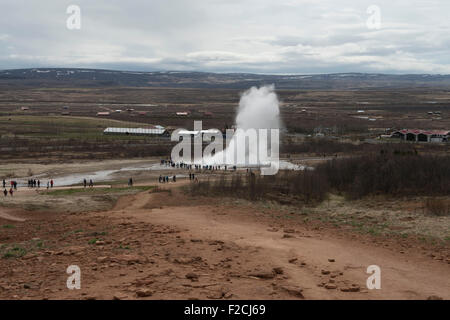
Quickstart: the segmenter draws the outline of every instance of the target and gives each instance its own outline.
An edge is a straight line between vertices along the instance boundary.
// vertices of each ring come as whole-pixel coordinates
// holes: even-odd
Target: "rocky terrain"
[[[302,217],[280,218],[280,212],[270,208],[263,210],[255,204],[211,200],[203,197],[193,198],[182,192],[178,187],[184,185],[183,181],[168,187],[122,196],[112,210],[80,213],[61,213],[29,212],[2,208],[0,236],[0,298],[5,299],[442,299],[449,299],[450,283],[448,276],[450,269],[450,255],[445,248],[432,247],[410,240],[376,238],[339,229],[325,228],[319,223],[305,223]],[[370,290],[366,288],[367,266],[379,265],[382,271],[381,290]],[[65,270],[71,265],[78,265],[81,271],[81,289],[69,290],[66,285],[68,275]]]

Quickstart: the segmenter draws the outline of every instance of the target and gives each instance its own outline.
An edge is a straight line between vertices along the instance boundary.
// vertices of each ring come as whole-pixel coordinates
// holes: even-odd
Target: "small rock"
[[[197,281],[198,279],[198,275],[192,272],[188,273],[185,276],[186,278],[191,280],[192,281]]]
[[[335,262],[335,259],[329,258],[331,259],[328,259],[329,262]]]
[[[113,299],[116,300],[123,300],[128,299],[128,296],[126,294],[122,293],[116,293],[115,295],[114,293]]]
[[[273,279],[275,277],[275,273],[273,272],[257,271],[259,272],[254,272],[249,274],[249,276],[250,276],[263,279]]]
[[[325,285],[325,288],[328,289],[336,289],[337,287],[335,284],[329,283]]]
[[[288,260],[289,263],[293,263],[297,261],[299,259],[297,258],[292,258]]]
[[[285,291],[289,294],[295,296],[299,298],[304,299],[304,297],[302,293],[303,290],[301,288],[293,286],[282,286],[279,288]]]
[[[427,300],[443,300],[443,298],[435,295],[432,295],[428,297]]]
[[[221,291],[216,291],[218,292],[213,292],[208,294],[207,297],[209,299],[222,299],[223,295],[223,292]]]
[[[228,299],[232,297],[234,295],[230,292],[225,293],[223,296],[225,299]]]
[[[127,263],[125,264],[131,265],[137,263],[141,263],[142,261],[141,257],[131,254],[123,254],[125,255],[120,255],[115,258],[116,261]]]
[[[98,257],[97,260],[97,262],[102,263],[107,261],[108,257]]]
[[[59,254],[69,255],[80,254],[87,248],[80,246],[70,246],[66,248],[64,249],[66,250],[60,252],[56,252],[55,255],[61,255]]]
[[[150,289],[142,288],[136,291],[136,295],[139,297],[148,297],[152,295],[153,294],[151,290]]]
[[[284,270],[280,267],[275,267],[274,269],[273,267],[273,272],[276,274],[283,274],[284,272]]]
[[[321,274],[326,275],[330,274],[330,271],[326,270],[321,270]]]
[[[339,289],[343,292],[358,292],[360,291],[360,287],[358,286],[354,286],[350,287],[346,287]]]

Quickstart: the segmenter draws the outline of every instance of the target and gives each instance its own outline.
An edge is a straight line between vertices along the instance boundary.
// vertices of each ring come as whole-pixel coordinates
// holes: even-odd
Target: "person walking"
[[[50,181],[50,187],[53,188],[54,184],[54,182],[52,178]]]
[[[93,187],[94,185],[92,178],[91,180],[90,178],[89,187]]]
[[[83,183],[84,188],[88,187],[87,186],[87,180],[85,179],[84,178]]]
[[[133,179],[131,178],[130,177],[128,185],[131,187],[133,186]]]
[[[11,197],[13,196],[13,191],[14,193],[13,188],[10,188],[9,192]]]
[[[40,180],[38,180],[37,183],[38,184],[38,188],[40,188]]]
[[[7,197],[7,195],[8,193],[6,189],[5,188],[3,192],[5,197]]]
[[[4,178],[3,180],[3,188],[7,187],[6,186],[6,182]]]

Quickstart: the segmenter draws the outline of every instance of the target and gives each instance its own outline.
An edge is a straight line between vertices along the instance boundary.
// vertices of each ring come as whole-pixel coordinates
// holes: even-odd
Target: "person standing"
[[[53,188],[54,182],[52,178],[50,181],[50,187]]]
[[[38,180],[37,183],[38,184],[38,188],[40,188],[40,180]]]
[[[7,197],[8,191],[7,193],[6,187],[3,192],[5,197]]]
[[[133,179],[131,178],[130,177],[128,185],[131,187],[133,186]]]
[[[3,181],[3,188],[6,188],[6,182],[4,178]]]
[[[84,178],[83,183],[84,188],[88,187],[87,186],[87,180],[85,179]]]
[[[10,188],[9,192],[11,197],[13,196],[13,191],[14,193],[13,188]]]

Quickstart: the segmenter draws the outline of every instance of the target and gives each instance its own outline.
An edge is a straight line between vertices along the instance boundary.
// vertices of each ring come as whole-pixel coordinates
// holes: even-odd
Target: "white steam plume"
[[[276,141],[271,141],[271,133],[270,129],[280,129],[280,120],[279,101],[274,89],[274,85],[264,86],[259,88],[253,87],[243,93],[240,100],[236,120],[236,130],[227,147],[224,151],[216,153],[213,157],[203,159],[205,164],[216,165],[226,164],[231,165],[236,163],[230,160],[235,158],[235,151],[244,147],[247,159],[258,159],[258,163],[249,162],[250,165],[266,165],[272,162],[273,159],[271,153],[271,148],[276,149],[276,161],[278,161],[278,151],[279,145],[278,134]],[[255,145],[250,146],[245,137],[245,131],[249,129],[268,129],[267,152],[267,156],[262,156],[257,152],[258,148],[251,148]]]

